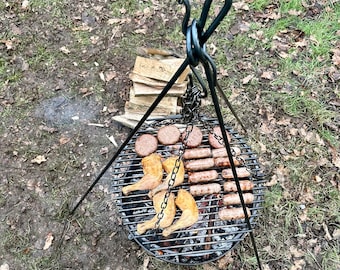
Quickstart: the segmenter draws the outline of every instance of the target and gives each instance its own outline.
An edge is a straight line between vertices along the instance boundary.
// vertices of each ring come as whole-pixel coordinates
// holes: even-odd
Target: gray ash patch
[[[99,104],[92,99],[71,98],[64,96],[60,95],[43,101],[37,107],[34,112],[34,116],[38,118],[42,118],[47,124],[55,126],[69,125],[75,122],[86,123],[96,119],[99,111],[100,111]]]

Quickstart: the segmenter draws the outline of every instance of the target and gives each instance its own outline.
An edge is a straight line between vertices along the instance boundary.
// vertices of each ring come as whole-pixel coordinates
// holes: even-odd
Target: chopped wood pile
[[[156,58],[147,57],[137,56],[133,70],[129,76],[133,83],[133,84],[130,90],[129,100],[125,103],[125,114],[116,116],[113,119],[118,122],[133,129],[143,116],[147,110],[161,92],[183,62],[184,58],[176,58],[172,56],[164,56]],[[167,116],[171,114],[178,114],[182,108],[181,107],[180,97],[185,93],[188,81],[187,77],[190,69],[188,67],[177,80],[176,82],[161,101],[150,116],[154,118]]]

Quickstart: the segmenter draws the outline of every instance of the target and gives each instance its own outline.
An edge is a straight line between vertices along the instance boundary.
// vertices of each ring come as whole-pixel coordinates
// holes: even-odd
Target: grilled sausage
[[[241,208],[236,207],[238,208],[224,208],[219,210],[218,215],[221,220],[228,221],[243,219],[245,218],[245,214],[244,213],[243,208],[239,207]],[[246,210],[249,218],[251,215],[249,208],[246,208]]]
[[[205,170],[214,167],[214,159],[212,158],[206,158],[204,159],[190,160],[186,162],[185,163],[185,168],[190,171],[203,170]]]
[[[225,147],[220,148],[212,149],[212,155],[214,158],[221,157],[227,157],[228,155]],[[241,154],[241,149],[237,147],[231,147],[232,153],[235,156],[237,156]]]
[[[186,131],[183,132],[181,138],[182,140],[188,148],[193,148],[197,147],[201,144],[203,137],[203,135],[201,131],[197,126],[193,126],[191,131],[190,132],[186,141],[184,141],[186,137]]]
[[[223,139],[222,134],[221,128],[219,126],[215,126],[213,129],[212,133],[209,133],[208,138],[208,140],[210,144],[213,148],[220,148],[225,147]],[[227,130],[225,130],[227,137],[229,143],[231,141],[231,137]]]
[[[157,135],[158,140],[161,144],[166,145],[170,145],[174,144],[178,142],[181,135],[180,130],[174,125],[167,125],[169,126],[164,126],[158,130]]]
[[[220,184],[216,183],[209,183],[211,184],[195,185],[190,186],[190,193],[194,196],[200,196],[212,194],[221,192],[221,188]]]
[[[234,193],[230,194],[227,194],[223,196],[223,204],[227,206],[228,205],[232,205],[241,204],[240,198],[238,193]],[[251,193],[243,193],[243,197],[245,204],[249,204],[253,203],[254,199],[254,195]]]
[[[158,146],[158,142],[156,138],[153,135],[149,134],[143,134],[136,139],[135,146],[135,152],[136,152],[138,156],[143,157],[147,156],[156,151]]]
[[[218,178],[218,174],[216,170],[208,170],[206,171],[192,172],[188,172],[188,179],[189,183],[197,183],[213,181],[217,179]]]
[[[183,158],[188,159],[186,160],[193,159],[204,158],[211,157],[212,153],[210,148],[193,148],[191,149],[186,149],[183,155]]]
[[[242,191],[249,191],[253,189],[254,185],[252,181],[248,180],[241,180],[243,181],[239,181],[240,186]],[[237,189],[236,183],[233,181],[227,181],[229,182],[225,182],[223,186],[225,192],[235,192],[239,191]]]
[[[237,167],[236,170],[237,176],[240,178],[245,178],[250,176],[252,174],[246,169],[248,168],[242,167]],[[233,179],[234,177],[232,171],[232,169],[226,169],[222,170],[222,177],[226,179]]]
[[[214,158],[214,163],[216,167],[229,167],[231,166],[230,162],[229,157],[217,157],[219,158]],[[233,157],[234,164],[235,166],[239,166],[240,165],[240,161],[234,158]]]

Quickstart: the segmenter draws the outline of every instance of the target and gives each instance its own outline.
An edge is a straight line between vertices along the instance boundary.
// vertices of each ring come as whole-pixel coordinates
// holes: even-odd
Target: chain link
[[[178,158],[176,159],[174,167],[171,173],[171,175],[168,184],[167,190],[164,197],[163,201],[161,205],[161,210],[157,215],[157,221],[154,228],[158,229],[161,221],[162,220],[164,216],[164,212],[167,206],[169,197],[171,193],[172,187],[174,186],[176,177],[181,165],[182,157],[185,151],[188,138],[193,128],[193,124],[189,123],[186,127],[185,131],[185,136],[180,146],[179,151]]]
[[[182,112],[183,120],[186,123],[190,123],[196,120],[199,120],[199,111],[201,104],[201,92],[199,88],[195,86],[194,86],[189,85],[187,90],[185,94],[183,95],[183,99],[182,104],[183,102],[183,108]]]

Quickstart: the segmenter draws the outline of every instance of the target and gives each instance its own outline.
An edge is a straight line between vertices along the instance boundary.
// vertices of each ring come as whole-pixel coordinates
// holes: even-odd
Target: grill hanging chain
[[[182,114],[184,123],[187,123],[186,127],[184,131],[185,137],[180,145],[178,158],[176,159],[174,167],[171,173],[170,179],[168,183],[167,191],[164,197],[163,201],[161,205],[161,211],[157,215],[157,221],[155,225],[155,229],[158,229],[161,221],[164,216],[164,212],[167,206],[169,197],[172,189],[174,185],[176,177],[180,167],[180,162],[182,161],[182,157],[185,151],[189,135],[192,131],[193,127],[193,122],[200,119],[199,113],[199,109],[201,104],[201,96],[202,96],[201,92],[197,87],[193,85],[192,76],[189,76],[189,84],[185,93],[183,96],[183,107]]]
[[[175,179],[179,170],[181,161],[182,161],[182,157],[185,151],[187,141],[190,134],[193,128],[193,127],[192,123],[189,123],[186,127],[185,131],[184,131],[186,135],[185,136],[180,146],[178,158],[176,159],[174,167],[172,171],[171,172],[171,176],[169,180],[167,190],[162,203],[161,206],[161,210],[157,215],[157,221],[155,225],[155,229],[159,228],[160,223],[164,216],[164,212],[167,206],[169,197],[171,193],[172,187],[173,187],[175,183]]]

